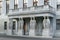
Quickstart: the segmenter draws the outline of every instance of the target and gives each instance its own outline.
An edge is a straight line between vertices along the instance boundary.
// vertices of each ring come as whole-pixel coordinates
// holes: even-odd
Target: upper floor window
[[[18,0],[14,0],[14,9],[17,9],[18,7]]]
[[[57,19],[56,22],[56,27],[57,25],[56,30],[60,30],[60,19]]]
[[[24,0],[23,3],[23,8],[27,8],[27,0]]]
[[[44,0],[44,4],[47,5],[49,0]]]
[[[15,30],[15,24],[16,26],[15,21],[13,21],[13,25],[12,29]]]
[[[33,6],[37,6],[38,0],[33,0]]]
[[[6,0],[6,13],[10,12],[9,11],[9,0]]]
[[[60,5],[57,5],[57,10],[60,10]]]
[[[0,13],[1,15],[2,5],[2,0],[0,0]]]

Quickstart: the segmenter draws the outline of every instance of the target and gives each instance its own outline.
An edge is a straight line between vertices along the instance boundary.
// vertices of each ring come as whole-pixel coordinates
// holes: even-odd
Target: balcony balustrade
[[[43,5],[45,6],[40,6],[34,7],[24,8],[12,10],[9,11],[9,15],[14,14],[12,15],[17,14],[28,14],[31,13],[29,14],[33,13],[37,13],[48,12],[53,12],[51,13],[55,12],[55,9],[54,8],[47,5]]]

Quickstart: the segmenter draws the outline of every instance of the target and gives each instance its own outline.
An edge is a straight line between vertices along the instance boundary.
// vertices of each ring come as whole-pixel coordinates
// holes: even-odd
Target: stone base
[[[22,36],[23,34],[23,30],[18,30],[18,36]]]
[[[46,36],[49,37],[50,36],[49,29],[43,29],[42,36]]]
[[[29,36],[35,36],[35,30],[30,30],[29,32]]]

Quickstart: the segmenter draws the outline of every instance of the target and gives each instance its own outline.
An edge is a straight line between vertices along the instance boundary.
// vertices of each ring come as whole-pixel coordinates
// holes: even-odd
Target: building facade
[[[12,35],[21,36],[25,36],[36,37],[34,36],[38,37],[36,36],[43,37],[47,37],[60,36],[60,13],[59,15],[60,11],[59,8],[60,10],[60,2],[57,2],[57,0],[0,0],[0,14],[1,12],[0,21],[0,32],[1,34]]]

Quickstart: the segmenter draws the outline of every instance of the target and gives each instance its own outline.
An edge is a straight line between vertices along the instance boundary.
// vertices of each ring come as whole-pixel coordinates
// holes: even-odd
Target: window
[[[0,0],[0,12],[1,12],[2,8],[2,1]],[[0,14],[1,14],[1,13],[0,13]]]
[[[7,22],[4,22],[4,30],[7,30]]]
[[[24,0],[23,4],[23,8],[27,8],[27,0]]]
[[[12,29],[15,30],[15,25],[16,25],[14,20],[13,23]]]
[[[37,6],[38,0],[33,0],[33,6]]]
[[[10,12],[9,11],[9,0],[7,0],[6,3],[6,13]]]
[[[56,30],[60,30],[60,19],[57,19],[56,22]]]
[[[18,7],[18,0],[14,0],[14,9],[17,9]]]
[[[57,10],[60,10],[60,5],[57,5]]]
[[[48,4],[48,0],[44,0],[44,4],[47,5]]]

